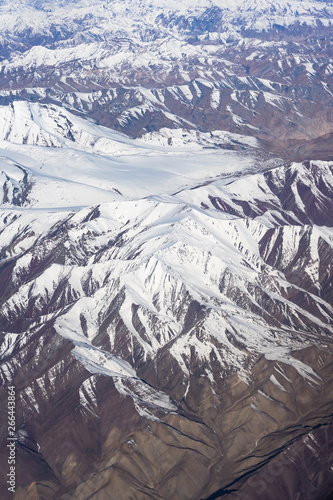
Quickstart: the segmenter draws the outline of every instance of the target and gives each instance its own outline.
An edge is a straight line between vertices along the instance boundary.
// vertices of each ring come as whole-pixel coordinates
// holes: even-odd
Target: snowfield
[[[92,205],[96,203],[127,199],[139,199],[149,196],[171,194],[187,188],[191,188],[222,176],[228,177],[256,169],[262,169],[268,166],[265,162],[257,164],[257,159],[247,154],[218,149],[216,145],[230,142],[236,134],[202,134],[204,146],[197,142],[197,134],[190,135],[188,132],[165,130],[155,134],[150,133],[140,139],[132,139],[122,134],[100,126],[76,116],[61,108],[22,102],[15,102],[12,109],[0,107],[1,140],[0,145],[0,157],[2,173],[6,175],[17,188],[26,172],[31,187],[25,204],[37,208],[72,208]],[[247,145],[256,143],[250,138],[240,135],[237,139]],[[174,145],[164,144],[160,139],[174,137]],[[212,149],[206,149],[210,143]]]

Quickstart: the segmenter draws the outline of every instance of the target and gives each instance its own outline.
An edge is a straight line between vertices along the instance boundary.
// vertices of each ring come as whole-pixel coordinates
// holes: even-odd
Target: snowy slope
[[[319,253],[323,242],[332,253],[333,236],[329,221],[321,228],[323,207],[332,202],[323,187],[333,192],[332,166],[323,162],[307,166],[295,165],[288,170],[281,167],[262,174],[252,174],[227,184],[220,181],[193,191],[183,191],[174,197],[167,196],[135,201],[120,201],[84,209],[74,214],[62,213],[47,215],[43,228],[34,210],[12,212],[6,208],[1,236],[3,261],[16,261],[11,275],[16,292],[2,304],[2,324],[14,325],[21,331],[21,322],[32,305],[36,312],[55,320],[54,327],[59,334],[72,340],[77,347],[73,352],[94,371],[97,338],[103,353],[103,346],[137,366],[148,359],[154,358],[166,345],[187,377],[189,373],[188,359],[191,345],[204,367],[214,350],[225,370],[231,365],[247,379],[248,375],[244,367],[246,357],[230,338],[236,339],[250,352],[263,352],[267,357],[293,365],[302,375],[317,379],[311,369],[293,358],[290,353],[312,342],[316,331],[324,335],[331,333],[332,309],[328,291],[323,288],[325,281],[320,276],[327,255]],[[299,193],[285,205],[285,191],[298,192],[301,186],[312,185],[315,177],[318,188],[317,203],[308,214]],[[128,354],[128,345],[118,346],[116,325],[119,319],[134,349]],[[31,275],[35,258],[49,263],[38,277]],[[110,324],[108,320],[110,301],[115,303],[116,318]],[[199,310],[192,326],[188,311],[192,306]],[[306,298],[305,305],[291,298],[294,293]],[[65,247],[65,257],[57,258],[59,245]],[[213,349],[212,337],[219,341],[220,351]],[[108,360],[111,368],[104,368],[114,375],[117,371]],[[297,268],[303,279],[291,277]],[[301,250],[304,256],[302,260],[296,260]],[[12,235],[22,235],[16,242]],[[56,225],[51,225],[53,220],[59,218]],[[215,377],[214,371],[206,376]],[[277,335],[281,341],[276,345]]]
[[[0,107],[2,175],[5,183],[16,183],[19,190],[24,189],[22,182],[23,171],[26,175],[25,183],[29,183],[29,192],[23,201],[35,207],[78,207],[125,198],[129,199],[176,192],[187,187],[193,187],[211,178],[236,174],[258,166],[253,158],[237,152],[215,149],[220,145],[233,145],[233,134],[191,134],[181,131],[164,130],[158,134],[152,134],[139,140],[133,140],[121,134],[95,124],[54,105],[31,104],[19,101],[14,103],[12,107]],[[256,142],[244,136],[236,136],[238,145],[243,142],[245,148],[256,147]],[[3,195],[3,202],[13,203],[13,196]],[[266,167],[266,162],[262,161],[261,169]]]

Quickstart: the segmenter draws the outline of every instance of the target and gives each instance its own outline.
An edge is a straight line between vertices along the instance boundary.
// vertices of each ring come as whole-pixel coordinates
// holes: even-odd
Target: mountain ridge
[[[16,373],[15,380],[22,380],[13,359],[23,355],[27,328],[36,339],[40,338],[37,359],[42,364],[25,390],[21,389],[26,412],[35,399],[35,414],[43,415],[40,405],[51,389],[42,360],[51,356],[39,352],[47,338],[70,343],[71,358],[85,368],[82,374],[115,380],[115,389],[125,400],[132,399],[136,414],[159,426],[179,414],[181,418],[202,419],[217,431],[217,423],[226,432],[226,423],[208,414],[201,395],[215,388],[209,397],[216,399],[225,382],[228,386],[236,378],[245,396],[248,387],[256,387],[259,369],[269,370],[266,381],[246,410],[246,419],[253,423],[248,411],[261,414],[266,421],[263,402],[275,401],[283,415],[290,415],[290,401],[286,407],[285,397],[291,392],[291,379],[302,385],[307,399],[330,390],[319,360],[330,356],[332,331],[331,277],[325,278],[328,287],[316,288],[332,259],[332,235],[329,226],[315,226],[315,210],[301,222],[299,213],[305,206],[296,194],[292,206],[289,201],[284,215],[272,217],[267,213],[267,205],[271,205],[273,214],[277,209],[272,200],[260,203],[258,197],[264,198],[263,178],[283,201],[285,189],[281,183],[283,177],[297,186],[307,182],[307,176],[316,175],[316,185],[332,189],[332,166],[320,161],[302,167],[298,164],[284,170],[281,166],[259,175],[249,175],[257,192],[243,189],[250,182],[241,178],[219,188],[218,208],[195,209],[180,200],[174,205],[151,200],[117,202],[62,215],[63,221],[54,225],[60,213],[49,214],[51,225],[42,238],[32,212],[29,224],[25,214],[24,231],[12,227],[19,224],[24,213],[8,225],[11,208],[8,208],[7,223],[1,234],[6,242],[6,230],[22,236],[8,250],[14,257],[2,259],[2,272],[8,273],[8,265],[12,282],[6,285],[10,296],[1,306],[1,323],[8,332],[7,355],[0,371],[4,382]],[[234,204],[239,191],[243,202],[247,191],[257,207],[264,206],[264,215],[227,213],[230,194]],[[82,387],[80,408],[94,419],[98,406]],[[330,417],[324,416],[330,401],[322,399],[322,411],[311,417],[314,422],[327,425]],[[205,203],[211,185],[187,192]],[[48,436],[48,425],[39,431],[38,446],[42,447],[44,459],[49,460],[48,447],[42,444],[42,435]],[[291,412],[305,414],[310,410],[297,395],[298,403]],[[60,394],[63,390],[59,384],[64,375],[52,376]],[[62,367],[62,349],[51,347]],[[32,431],[30,417],[23,428],[29,437]],[[231,385],[226,393],[224,388],[222,402],[235,392]],[[188,498],[199,497],[198,490],[191,488]],[[226,417],[230,403],[224,402],[221,410]],[[202,374],[202,390],[198,392],[198,371]],[[235,451],[227,446],[227,455],[232,462]],[[290,242],[290,232],[295,234],[299,247]],[[171,397],[172,403],[167,403],[165,394]],[[183,191],[176,196],[187,199]],[[300,250],[304,259],[296,258]],[[216,259],[227,259],[218,265]],[[225,270],[216,276],[216,269]],[[59,413],[57,426],[63,418]],[[31,246],[24,249],[25,240]],[[277,235],[270,235],[274,227]]]

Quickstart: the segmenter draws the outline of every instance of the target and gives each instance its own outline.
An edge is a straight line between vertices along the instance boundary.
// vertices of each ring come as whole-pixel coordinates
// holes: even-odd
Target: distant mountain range
[[[333,69],[331,53],[331,24],[333,8],[331,3],[315,1],[261,2],[232,1],[201,2],[197,4],[170,2],[64,2],[2,2],[0,18],[2,27],[0,74],[1,103],[7,104],[15,99],[59,104],[76,113],[92,117],[96,122],[134,137],[166,128],[176,129],[181,128],[210,132],[216,129],[255,136],[270,150],[287,151],[289,155],[301,159],[315,150],[317,157],[323,146],[327,157],[331,137],[332,117]],[[319,137],[323,137],[324,146],[312,144]]]

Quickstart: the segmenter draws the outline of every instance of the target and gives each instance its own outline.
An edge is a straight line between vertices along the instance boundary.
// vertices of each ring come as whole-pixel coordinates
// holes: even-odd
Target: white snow
[[[275,385],[282,391],[284,392],[288,392],[287,391],[282,385],[282,383],[281,385],[273,374],[272,376],[271,374],[270,379],[273,383]]]
[[[198,147],[192,150],[181,143],[172,147],[148,143],[143,139],[132,140],[123,135],[79,118],[56,106],[50,108],[36,104],[21,103],[21,109],[14,109],[8,120],[12,124],[10,142],[6,140],[5,131],[0,142],[0,156],[3,160],[1,168],[18,183],[22,178],[22,167],[28,172],[32,187],[29,197],[31,206],[42,208],[78,207],[125,198],[141,198],[146,196],[172,192],[204,182],[207,178],[241,171],[254,166],[254,159],[236,152],[221,150],[217,152]],[[66,137],[69,132],[76,137],[74,142]],[[38,133],[31,135],[32,127],[38,127]],[[36,145],[22,145],[23,141]],[[45,148],[45,144],[58,147]],[[62,129],[56,126],[63,122]]]

